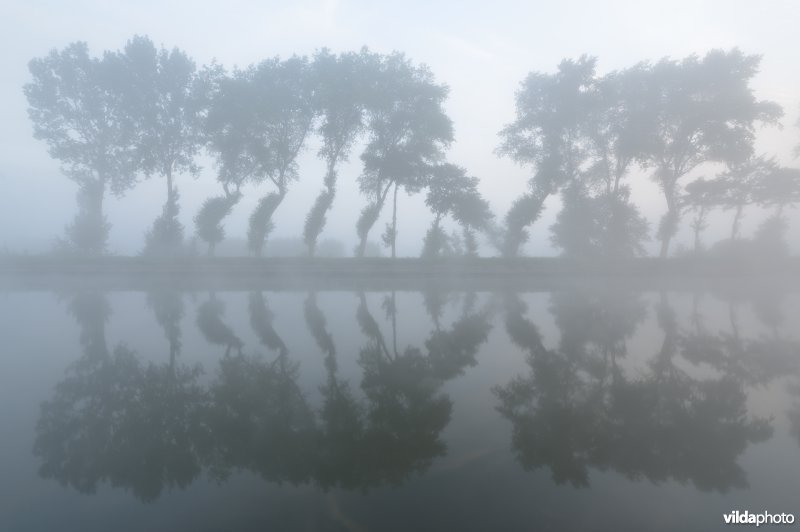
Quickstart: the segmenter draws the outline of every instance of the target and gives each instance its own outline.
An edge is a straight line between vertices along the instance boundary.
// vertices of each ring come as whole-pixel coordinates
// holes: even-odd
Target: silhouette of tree
[[[785,209],[800,203],[800,170],[794,168],[776,167],[764,174],[756,185],[754,196],[755,202],[764,207],[773,207],[774,211],[758,228],[754,238],[755,242],[759,245],[760,251],[765,252],[769,255],[780,254],[788,254],[788,244],[786,240],[786,232],[788,228],[788,220],[784,213]]]
[[[33,80],[23,87],[29,106],[28,113],[33,123],[35,137],[47,143],[50,155],[61,162],[64,173],[78,185],[79,211],[72,225],[67,228],[67,245],[82,253],[99,254],[105,251],[109,227],[103,209],[103,202],[106,190],[120,196],[135,183],[135,166],[133,162],[133,131],[119,104],[120,96],[114,84],[114,73],[107,55],[101,59],[90,57],[86,43],[76,41],[60,51],[54,50],[46,57],[31,60],[29,67]]]
[[[137,167],[147,176],[159,175],[166,179],[167,197],[163,215],[157,219],[146,243],[145,252],[158,254],[173,253],[182,245],[182,227],[177,220],[179,209],[177,190],[173,183],[174,175],[186,172],[196,176],[200,169],[194,160],[203,143],[202,121],[205,115],[203,90],[205,85],[197,75],[195,64],[186,53],[176,48],[170,50],[158,49],[148,37],[134,36],[122,51],[108,56],[116,70],[124,113],[134,126]]]
[[[776,103],[756,100],[749,83],[757,71],[761,57],[744,55],[737,48],[729,51],[713,50],[701,58],[690,56],[680,61],[663,59],[650,68],[649,78],[652,85],[648,89],[656,115],[655,126],[649,136],[648,163],[655,167],[653,177],[663,191],[667,204],[667,212],[662,219],[658,234],[661,241],[660,257],[668,256],[670,242],[677,230],[680,219],[680,180],[703,163],[717,161],[733,165],[745,161],[752,153],[756,123],[773,123],[782,115],[781,109]]]
[[[207,122],[211,151],[216,157],[219,169],[219,178],[229,202],[234,203],[240,198],[239,192],[242,185],[247,182],[258,184],[270,180],[278,190],[262,198],[250,218],[247,246],[259,257],[262,253],[265,240],[272,228],[271,217],[285,196],[289,182],[297,177],[296,159],[312,126],[315,111],[311,101],[312,90],[308,62],[305,58],[293,57],[283,62],[277,59],[267,60],[245,70],[235,70],[232,75],[220,77],[218,90],[212,99]]]
[[[225,231],[222,225],[222,220],[229,215],[235,205],[241,199],[241,194],[237,192],[230,195],[225,195],[213,197],[206,200],[197,214],[194,219],[196,227],[197,236],[208,244],[208,255],[213,257],[216,245],[224,239],[225,235]]]
[[[311,132],[316,111],[313,104],[314,87],[312,74],[307,59],[296,56],[284,61],[266,61],[249,70],[249,77],[255,97],[251,107],[256,120],[252,149],[259,168],[260,180],[269,179],[278,190],[262,198],[249,220],[248,247],[257,256],[261,256],[266,238],[273,228],[271,218],[287,193],[289,182],[298,178],[296,158],[303,147],[307,136]]]
[[[179,193],[175,189],[171,197],[163,207],[161,215],[156,218],[151,229],[145,235],[145,243],[143,254],[150,255],[172,255],[180,251],[183,241],[183,234],[184,228],[182,223],[178,220],[179,210]]]
[[[563,208],[553,229],[552,242],[569,256],[599,257],[629,257],[645,253],[642,244],[648,235],[648,223],[630,201],[630,189],[625,180],[632,165],[643,158],[646,150],[645,135],[652,119],[642,94],[645,70],[641,64],[631,68],[611,73],[595,80],[587,93],[589,100],[583,133],[587,138],[587,158],[579,175],[580,179],[574,180],[562,190]]]
[[[63,251],[72,252],[76,251],[88,254],[99,255],[105,252],[111,226],[103,212],[98,206],[98,199],[103,196],[102,187],[97,183],[83,183],[76,195],[78,211],[73,221],[65,228],[66,238],[59,242],[59,246]]]
[[[760,179],[756,185],[754,195],[755,202],[763,206],[775,208],[775,216],[782,217],[784,209],[800,202],[800,170],[798,169],[774,166],[759,175]]]
[[[488,229],[492,217],[487,200],[483,199],[477,189],[479,179],[468,176],[463,168],[449,164],[444,164],[435,169],[430,180],[426,203],[435,215],[434,220],[426,235],[421,256],[431,258],[440,256],[443,250],[448,248],[448,238],[441,226],[442,219],[449,215],[462,227],[468,255],[477,255],[474,231]]]
[[[681,202],[685,210],[693,211],[695,215],[691,223],[691,226],[694,233],[694,251],[696,253],[702,250],[701,234],[707,227],[707,217],[710,210],[723,204],[725,188],[725,183],[718,179],[708,180],[701,177],[686,185],[684,194]]]
[[[337,167],[340,162],[347,160],[349,152],[359,133],[363,130],[366,108],[369,102],[369,87],[378,71],[379,57],[364,49],[359,53],[331,54],[326,48],[315,55],[312,67],[315,84],[314,102],[318,112],[322,118],[318,131],[322,138],[323,145],[318,154],[326,161],[326,173],[324,179],[324,188],[319,194],[306,218],[304,229],[304,240],[310,256],[314,255],[318,238],[324,228],[326,217],[335,197],[337,177]]]
[[[578,174],[590,147],[585,124],[594,100],[590,94],[593,86],[596,59],[583,56],[577,60],[565,60],[560,63],[556,74],[530,73],[522,83],[516,95],[516,120],[501,130],[502,143],[498,151],[513,158],[518,163],[532,166],[534,173],[529,182],[529,190],[515,201],[506,217],[506,232],[502,251],[505,256],[518,255],[519,247],[529,239],[526,228],[538,219],[546,199],[577,178]]]
[[[759,185],[771,174],[776,171],[776,165],[774,160],[759,156],[730,166],[727,171],[723,172],[718,178],[724,186],[724,192],[722,198],[722,207],[735,210],[731,228],[731,240],[737,239],[739,235],[740,224],[743,213],[745,207],[754,203]]]
[[[551,240],[554,245],[563,249],[564,255],[569,257],[596,258],[632,257],[644,254],[643,242],[647,239],[649,225],[629,199],[627,186],[613,193],[603,192],[593,197],[582,183],[577,182],[562,189],[563,208],[559,213],[555,224],[551,228],[552,232]]]
[[[365,166],[359,181],[361,190],[369,199],[369,204],[363,210],[357,224],[359,240],[356,256],[363,256],[369,232],[379,216],[389,192],[394,188],[392,220],[384,235],[384,242],[392,251],[392,257],[396,257],[397,211],[397,196],[400,186],[411,195],[425,187],[433,169],[441,160],[443,149],[453,140],[452,124],[442,106],[447,94],[447,88],[434,82],[433,74],[425,67],[415,67],[401,54],[396,53],[383,58],[374,91],[375,97],[369,108],[368,141],[361,158]]]

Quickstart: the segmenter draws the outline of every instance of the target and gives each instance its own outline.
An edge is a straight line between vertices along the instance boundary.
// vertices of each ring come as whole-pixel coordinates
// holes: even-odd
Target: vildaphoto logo
[[[788,513],[778,513],[772,514],[768,512],[754,513],[747,511],[739,511],[737,510],[723,515],[724,522],[727,524],[747,524],[759,526],[765,524],[793,524],[795,520],[794,514]]]

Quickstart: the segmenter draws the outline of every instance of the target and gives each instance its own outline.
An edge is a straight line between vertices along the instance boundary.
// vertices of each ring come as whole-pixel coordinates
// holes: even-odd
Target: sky
[[[75,186],[59,171],[59,164],[48,156],[45,144],[33,138],[22,86],[30,80],[27,62],[78,40],[87,42],[93,54],[120,49],[132,35],[147,35],[158,45],[184,49],[200,65],[214,60],[228,68],[247,65],[273,56],[308,55],[325,46],[336,52],[368,48],[377,52],[402,51],[416,63],[428,64],[437,80],[451,88],[445,107],[455,126],[455,140],[446,157],[480,179],[480,190],[500,218],[524,189],[531,171],[495,154],[501,128],[514,119],[514,93],[530,71],[553,72],[560,60],[587,54],[598,57],[598,74],[665,57],[680,58],[718,48],[738,47],[746,53],[763,55],[760,72],[752,83],[758,98],[776,101],[785,108],[782,126],[760,130],[756,151],[776,156],[784,164],[800,165],[792,156],[792,147],[800,142],[800,131],[795,127],[800,109],[800,53],[796,45],[800,3],[792,0],[750,1],[600,1],[519,2],[425,1],[381,2],[333,0],[281,2],[232,0],[224,2],[196,1],[4,1],[0,17],[0,220],[0,249],[35,252],[49,247],[75,214]],[[125,254],[139,253],[144,234],[162,208],[166,186],[158,178],[143,182],[124,197],[107,201],[112,251]],[[312,143],[300,159],[300,181],[294,184],[275,217],[275,238],[300,238],[304,218],[322,185],[324,170]],[[350,249],[355,243],[355,221],[366,200],[359,195],[355,180],[360,171],[357,147],[340,173],[340,188],[322,238],[338,238]],[[400,198],[398,248],[400,255],[417,255],[430,219],[422,195]],[[192,218],[206,198],[220,193],[212,160],[204,159],[200,177],[179,176],[183,223],[192,234]],[[665,209],[664,198],[647,175],[631,175],[633,199],[654,226]],[[247,218],[260,197],[270,192],[267,185],[249,190],[225,225],[228,236],[244,238]],[[549,241],[549,229],[560,204],[553,198],[541,220],[532,229],[527,254],[556,254]],[[716,213],[706,239],[721,238],[727,230],[731,213]],[[742,224],[745,237],[754,230],[757,216],[751,213]],[[676,241],[689,246],[691,238],[685,227]],[[388,209],[370,237],[378,241]],[[794,211],[793,240],[800,242],[797,215]]]

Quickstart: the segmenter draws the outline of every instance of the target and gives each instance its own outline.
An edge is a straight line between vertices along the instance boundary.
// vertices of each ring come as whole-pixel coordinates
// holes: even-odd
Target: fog
[[[793,523],[800,478],[800,79],[796,45],[800,2],[506,2],[106,2],[94,1],[5,4],[0,21],[0,426],[0,529],[13,531],[330,530],[723,530],[732,523]]]
[[[500,224],[515,199],[525,192],[533,168],[497,154],[500,130],[515,119],[515,93],[529,72],[554,73],[561,60],[587,54],[597,57],[597,75],[666,57],[677,59],[714,50],[738,47],[743,53],[763,56],[750,85],[758,99],[777,102],[785,112],[779,123],[758,127],[754,153],[774,156],[782,165],[798,167],[791,150],[800,142],[800,131],[796,127],[800,102],[800,76],[792,43],[799,8],[795,2],[771,2],[768,9],[745,2],[693,2],[643,5],[638,2],[583,3],[575,2],[541,5],[467,3],[456,6],[413,2],[389,6],[334,1],[286,3],[171,3],[139,2],[135,4],[92,2],[35,4],[13,3],[7,6],[1,23],[3,37],[0,124],[0,247],[15,253],[49,251],[76,213],[76,185],[61,172],[59,163],[48,155],[46,142],[34,139],[22,86],[32,81],[27,62],[77,41],[86,41],[92,56],[122,49],[133,35],[146,35],[158,46],[181,48],[200,66],[216,61],[230,71],[276,56],[311,55],[325,46],[335,53],[357,51],[364,45],[376,53],[403,52],[415,65],[428,64],[436,82],[450,87],[443,107],[453,123],[454,138],[445,158],[480,179],[478,188]],[[142,250],[145,234],[163,207],[163,179],[140,177],[140,182],[119,199],[109,194],[105,211],[110,227],[108,252],[133,256]],[[311,137],[298,159],[299,181],[292,183],[273,220],[275,228],[269,239],[302,239],[302,224],[322,185],[324,162],[316,156],[320,139]],[[338,189],[320,240],[336,239],[349,255],[357,241],[354,224],[366,202],[355,180],[361,174],[361,138],[339,170]],[[215,163],[205,152],[196,159],[202,170],[196,178],[179,174],[174,182],[180,193],[180,220],[189,239],[194,232],[193,219],[205,199],[220,193]],[[654,170],[632,169],[628,178],[632,201],[650,224],[646,253],[658,254],[657,224],[667,208],[662,192],[650,176]],[[417,256],[432,216],[424,203],[424,191],[410,196],[399,192],[398,255]],[[527,255],[559,255],[562,250],[552,245],[549,231],[562,205],[556,193],[546,200],[544,213],[529,229],[530,238],[522,250]],[[248,218],[267,185],[245,186],[243,196],[224,225],[228,240],[246,239]],[[729,234],[731,211],[712,208],[704,238],[710,244]],[[740,233],[751,237],[764,215],[757,206],[747,209]],[[693,236],[685,215],[672,248],[691,248]],[[798,220],[796,209],[788,209],[788,242],[797,253]],[[680,181],[682,186],[699,176],[712,177],[720,168],[703,164]],[[380,246],[380,234],[390,214],[385,208],[369,239]],[[481,254],[497,254],[485,238],[481,238]]]

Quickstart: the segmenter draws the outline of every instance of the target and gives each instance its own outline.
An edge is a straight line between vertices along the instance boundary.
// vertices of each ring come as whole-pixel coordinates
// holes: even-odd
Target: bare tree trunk
[[[397,204],[398,186],[397,181],[394,188],[393,205],[392,233],[391,257],[396,259],[396,248],[397,226]]]
[[[170,206],[174,200],[174,192],[172,172],[172,167],[168,167],[165,173],[167,182],[167,202]]]
[[[736,208],[735,214],[733,220],[731,231],[731,240],[737,239],[739,235],[740,222],[743,210],[743,204],[739,204]]]

